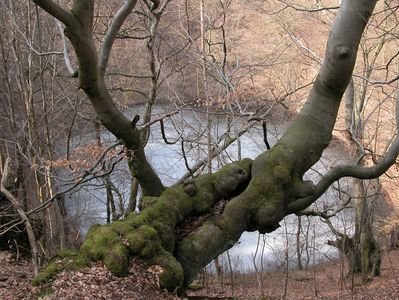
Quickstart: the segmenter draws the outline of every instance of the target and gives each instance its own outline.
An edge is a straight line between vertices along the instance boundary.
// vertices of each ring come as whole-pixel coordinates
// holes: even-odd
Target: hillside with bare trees
[[[251,1],[221,0],[130,0],[124,1],[56,0],[6,1],[0,3],[0,95],[2,102],[0,109],[0,247],[1,259],[7,267],[0,275],[0,298],[20,299],[38,296],[42,291],[50,297],[98,297],[78,293],[90,288],[90,294],[103,284],[111,284],[101,297],[139,299],[140,293],[152,298],[190,296],[295,298],[301,282],[308,284],[302,298],[364,296],[388,298],[396,287],[396,249],[399,245],[398,136],[398,4],[394,0]],[[334,291],[320,287],[330,280],[336,283]],[[383,278],[392,283],[390,288],[380,286]],[[83,283],[72,291],[71,281]]]

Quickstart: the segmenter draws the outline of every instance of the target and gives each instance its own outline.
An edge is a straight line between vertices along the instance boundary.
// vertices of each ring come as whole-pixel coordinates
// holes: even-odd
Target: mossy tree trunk
[[[146,259],[149,263],[161,265],[164,270],[160,278],[162,286],[172,290],[181,286],[187,286],[205,265],[235,244],[243,232],[258,230],[262,233],[271,232],[279,227],[279,223],[286,215],[300,211],[315,201],[331,183],[343,176],[353,176],[365,178],[378,176],[392,164],[398,152],[396,148],[389,153],[388,159],[373,168],[365,168],[358,166],[343,166],[332,170],[316,185],[309,181],[302,181],[303,174],[319,160],[323,151],[329,144],[342,96],[351,77],[361,36],[375,5],[375,0],[359,0],[343,1],[329,37],[325,59],[306,103],[287,131],[273,148],[260,155],[253,161],[246,159],[226,166],[214,174],[207,174],[173,187],[165,189],[145,157],[139,130],[116,108],[105,85],[104,77],[110,52],[117,33],[126,18],[135,6],[136,1],[127,1],[116,15],[98,52],[94,43],[92,29],[94,10],[94,0],[73,0],[71,11],[48,0],[33,1],[66,25],[66,33],[74,48],[78,59],[80,85],[90,99],[99,119],[132,153],[135,174],[144,193],[144,210],[139,214],[130,214],[123,220],[102,226],[98,225],[91,228],[79,253],[93,260],[102,260],[111,271],[119,275],[127,275],[129,257],[136,255]],[[152,1],[155,11],[160,1]]]
[[[374,212],[374,204],[376,197],[368,195],[363,181],[358,179],[354,179],[355,195],[356,206],[355,207],[356,212],[355,225],[356,225],[354,238],[357,251],[360,258],[360,268],[358,268],[359,272],[363,274],[365,280],[369,275],[373,276],[377,276],[380,274],[381,258],[380,248],[374,236],[373,230]],[[379,192],[378,185],[377,187],[377,195]]]
[[[336,247],[341,253],[343,255],[347,258],[348,264],[348,268],[349,274],[361,273],[361,258],[359,246],[359,243],[357,242],[358,238],[356,235],[349,237],[348,235],[342,234],[341,237],[336,240],[332,241],[328,241],[327,244]]]
[[[377,179],[376,186],[372,196],[368,193],[363,180],[354,179],[353,184],[353,195],[355,203],[355,231],[352,237],[341,233],[332,228],[335,234],[336,234],[340,237],[334,241],[328,241],[328,244],[337,248],[348,260],[348,268],[349,274],[363,274],[363,280],[367,280],[369,276],[376,276],[380,275],[381,259],[381,255],[380,248],[374,236],[373,230],[374,212],[374,204],[380,192],[380,185]]]

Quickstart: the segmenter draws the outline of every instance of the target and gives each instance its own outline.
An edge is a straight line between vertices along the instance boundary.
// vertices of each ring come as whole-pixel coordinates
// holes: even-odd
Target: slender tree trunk
[[[13,178],[10,178],[10,165],[11,159],[7,157],[3,167],[1,180],[0,187],[0,192],[4,194],[5,196],[10,202],[14,208],[18,213],[20,217],[24,222],[29,241],[31,253],[31,259],[34,270],[34,275],[38,274],[39,266],[39,256],[38,245],[36,237],[30,221],[22,207],[18,201],[7,188],[9,184],[8,183],[13,181]]]
[[[301,237],[302,227],[301,216],[298,216],[297,220],[298,220],[297,230],[296,234],[296,238],[297,256],[297,266],[298,270],[303,270],[302,257],[302,245],[300,235]]]
[[[137,201],[139,184],[138,180],[134,177],[132,177],[130,188],[129,201],[127,211],[127,213],[135,212],[137,205]]]
[[[374,237],[373,229],[374,211],[374,204],[375,196],[368,196],[363,181],[356,179],[354,181],[356,200],[356,228],[357,232],[355,232],[356,242],[358,250],[358,254],[360,254],[360,268],[364,280],[367,280],[368,276],[378,276],[380,272],[381,259],[380,248]]]

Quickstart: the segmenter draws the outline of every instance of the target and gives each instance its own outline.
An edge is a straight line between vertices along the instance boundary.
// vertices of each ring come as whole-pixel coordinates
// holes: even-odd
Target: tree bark
[[[207,174],[173,187],[165,189],[146,159],[137,128],[116,108],[105,86],[104,80],[99,71],[95,46],[92,37],[93,1],[74,1],[71,12],[61,9],[51,1],[34,0],[39,5],[66,25],[66,32],[73,45],[79,61],[79,84],[88,96],[101,122],[133,152],[136,176],[142,186],[144,195],[157,196],[144,198],[144,208],[141,214],[129,214],[125,220],[102,226],[93,226],[80,250],[81,254],[93,260],[102,260],[114,274],[127,275],[129,257],[135,255],[142,257],[152,264],[159,264],[164,270],[160,277],[160,285],[172,291],[179,287],[188,285],[204,266],[236,243],[244,231],[270,232],[279,227],[279,223],[286,215],[300,211],[316,201],[325,185],[346,172],[332,174],[322,187],[301,179],[307,170],[319,160],[323,151],[329,145],[342,96],[351,78],[362,33],[375,6],[377,0],[343,0],[329,37],[325,59],[307,101],[286,132],[274,147],[258,156],[253,162],[247,159],[226,166],[214,174]],[[362,167],[359,172],[368,172]]]
[[[355,208],[356,212],[356,223],[354,239],[357,248],[361,263],[360,268],[364,280],[366,280],[369,275],[373,276],[377,276],[380,274],[381,258],[380,248],[375,239],[373,231],[374,211],[374,206],[375,196],[369,196],[364,186],[364,182],[358,179],[354,179],[354,183],[356,199],[356,204]],[[377,195],[379,190],[377,186]]]
[[[127,149],[131,152],[131,162],[130,166],[133,168],[135,177],[138,179],[142,188],[143,195],[158,196],[162,193],[164,187],[159,177],[154,171],[146,157],[140,136],[140,132],[137,127],[118,110],[113,101],[111,96],[106,87],[104,79],[104,74],[111,48],[116,34],[128,14],[134,7],[135,1],[132,0],[126,1],[133,4],[124,6],[126,10],[122,15],[118,14],[119,19],[115,19],[109,30],[99,56],[94,42],[92,29],[94,13],[94,1],[90,0],[80,1],[74,0],[71,11],[68,11],[60,7],[52,1],[40,0],[33,1],[66,25],[65,34],[71,42],[76,54],[78,62],[79,85],[84,91],[88,97],[95,111],[100,122],[112,133],[119,139],[122,140]]]
[[[344,239],[351,243],[337,243],[338,246],[343,247],[339,250],[347,255],[349,263],[349,269],[350,273],[362,273],[365,280],[370,273],[372,276],[379,275],[381,260],[379,247],[374,237],[373,229],[374,209],[375,196],[369,196],[370,192],[365,187],[366,181],[359,179],[353,179],[352,185],[355,208],[355,234],[350,238],[345,235]],[[381,53],[383,42],[376,47],[372,54],[368,50],[363,50],[363,63],[366,65],[363,74],[364,79],[360,80],[359,88],[355,91],[355,85],[353,77],[347,88],[345,95],[345,122],[350,144],[349,152],[353,160],[358,162],[360,166],[365,165],[358,159],[364,155],[364,149],[365,121],[363,118],[363,113],[365,108],[366,96],[368,89],[368,83],[365,78],[369,79],[373,71],[378,55]],[[379,183],[377,183],[377,190],[379,190]]]
[[[129,214],[125,220],[102,226],[98,225],[91,228],[84,243],[81,248],[81,254],[93,260],[103,260],[106,266],[114,273],[122,276],[127,274],[128,268],[128,256],[137,255],[147,260],[151,263],[160,265],[165,269],[160,278],[161,285],[172,291],[183,283],[183,279],[187,284],[201,269],[205,261],[209,263],[214,257],[214,246],[217,245],[227,250],[232,244],[223,245],[225,239],[218,240],[214,239],[211,244],[202,250],[202,257],[196,257],[196,247],[204,247],[203,242],[209,239],[213,231],[204,232],[202,237],[196,236],[194,240],[190,237],[190,232],[198,226],[206,226],[210,221],[209,216],[215,217],[218,213],[214,206],[225,199],[229,199],[242,192],[247,186],[249,181],[252,161],[248,158],[239,162],[227,165],[216,173],[203,175],[178,186],[167,188],[161,197],[145,197],[141,214]],[[190,225],[194,218],[198,225]],[[190,218],[190,222],[184,221]],[[186,280],[188,275],[190,280]],[[190,251],[194,251],[191,255]]]
[[[7,156],[4,166],[1,179],[0,186],[0,192],[4,194],[4,195],[10,202],[21,218],[25,224],[26,231],[28,236],[31,253],[31,259],[35,275],[39,274],[38,273],[39,267],[39,254],[37,240],[33,229],[30,221],[22,207],[22,206],[18,201],[12,194],[8,189],[8,184],[6,184],[14,179],[10,177],[10,165],[11,159]]]
[[[229,201],[224,210],[222,215],[195,231],[177,245],[176,258],[185,265],[190,265],[185,270],[185,284],[189,283],[200,268],[207,264],[209,252],[216,256],[223,252],[238,240],[242,232],[258,230],[262,233],[270,232],[279,227],[278,222],[288,214],[305,208],[313,202],[307,203],[303,206],[302,198],[312,197],[316,191],[312,183],[308,181],[302,181],[302,176],[320,157],[322,152],[331,140],[331,135],[342,96],[351,77],[356,57],[357,49],[362,33],[375,5],[375,1],[344,1],[332,29],[327,46],[326,57],[307,101],[287,131],[273,148],[257,157],[254,161],[252,167],[251,180],[246,190],[238,196]]]

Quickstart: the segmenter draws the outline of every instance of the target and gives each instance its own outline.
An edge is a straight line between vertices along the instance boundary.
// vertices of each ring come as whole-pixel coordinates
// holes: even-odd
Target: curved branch
[[[294,213],[306,208],[318,199],[330,186],[332,184],[339,179],[345,177],[352,177],[360,179],[373,179],[378,177],[385,173],[392,165],[396,163],[396,160],[399,154],[399,136],[397,136],[384,158],[376,165],[369,167],[363,167],[359,165],[344,165],[336,166],[326,173],[315,187],[316,189],[314,194],[305,198],[299,199],[288,205],[288,209],[290,213]]]
[[[166,136],[163,120],[161,118],[160,122],[161,130],[161,134],[163,139],[165,143],[165,144],[172,145],[176,144],[181,138],[182,137],[182,133],[179,133],[179,137],[178,137],[173,141],[169,141]]]
[[[263,135],[263,139],[267,149],[268,151],[271,148],[269,142],[268,143],[267,132],[267,124],[265,120],[263,120],[262,123]]]
[[[245,191],[227,203],[222,214],[190,234],[187,238],[178,243],[175,253],[178,260],[184,267],[186,284],[193,278],[193,274],[215,257],[231,247],[239,238],[244,231],[253,231],[257,230],[261,233],[271,232],[279,228],[279,223],[286,215],[302,209],[301,200],[312,198],[310,204],[316,200],[315,193],[316,188],[310,181],[302,181],[302,176],[313,164],[319,160],[323,151],[331,140],[340,102],[347,85],[350,80],[355,63],[358,46],[366,24],[374,9],[377,0],[343,1],[340,11],[334,22],[327,45],[326,56],[312,90],[304,106],[278,143],[269,150],[258,156],[252,163],[251,180]]]
[[[74,22],[65,22],[66,27],[65,34],[70,40],[75,51],[78,62],[79,70],[79,84],[89,98],[98,118],[105,127],[120,140],[123,140],[124,145],[133,153],[130,166],[136,170],[136,176],[138,179],[145,195],[159,196],[164,189],[162,182],[146,158],[139,130],[131,126],[131,122],[116,106],[108,89],[107,89],[103,74],[99,70],[99,58],[93,36],[94,0],[79,1],[81,0],[74,0],[72,6],[71,15]],[[116,37],[111,33],[118,30],[119,23],[123,21],[128,9],[121,9],[119,21],[115,21],[109,34],[109,39],[108,46],[103,47],[105,52],[112,46],[112,40]],[[48,6],[55,7],[54,3],[50,1],[36,1],[56,16],[57,12],[48,8]],[[134,0],[128,0],[132,6]],[[60,20],[67,21],[65,16]],[[108,56],[104,54],[103,57]]]
[[[73,14],[63,8],[54,2],[50,0],[33,0],[33,2],[39,6],[44,10],[57,19],[62,22],[67,26],[72,26],[74,19]]]
[[[103,76],[108,65],[109,58],[113,44],[117,36],[117,34],[125,20],[132,11],[136,4],[138,0],[127,0],[123,5],[118,11],[115,16],[105,36],[105,38],[99,52],[99,67],[100,75]]]
[[[60,32],[61,38],[62,38],[63,48],[64,61],[67,69],[70,75],[74,78],[76,78],[78,75],[78,69],[75,70],[72,65],[71,59],[70,58],[68,48],[66,41],[66,37],[64,33],[64,29],[60,20],[56,19],[55,20],[56,24]]]
[[[393,143],[387,153],[385,157],[377,164],[371,167],[363,167],[359,165],[344,165],[338,166],[334,168],[327,172],[316,186],[317,190],[324,192],[332,183],[339,179],[343,177],[352,177],[360,179],[373,179],[378,177],[385,173],[396,161],[396,159],[399,154],[399,137],[397,137]]]

